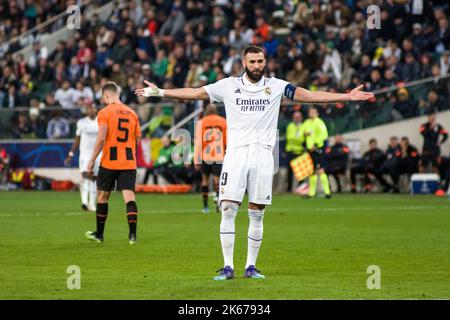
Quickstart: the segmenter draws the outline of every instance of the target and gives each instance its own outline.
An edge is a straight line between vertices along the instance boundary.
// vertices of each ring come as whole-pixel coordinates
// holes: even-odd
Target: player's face
[[[310,109],[309,112],[309,118],[311,118],[312,119],[317,117],[318,116],[318,112],[317,110],[313,108],[314,109]]]
[[[95,117],[97,113],[97,111],[95,107],[91,105],[92,106],[87,106],[86,111],[87,116],[91,118],[95,118]]]
[[[263,76],[266,65],[266,60],[263,53],[249,53],[244,57],[243,61],[243,65],[245,69],[247,75],[249,79],[255,82],[259,81],[262,77]]]

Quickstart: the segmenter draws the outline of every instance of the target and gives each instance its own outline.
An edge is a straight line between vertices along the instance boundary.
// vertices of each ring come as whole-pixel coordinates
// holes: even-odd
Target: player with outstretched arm
[[[297,102],[312,103],[326,103],[374,99],[373,93],[362,92],[363,84],[346,94],[317,91],[313,92],[300,87],[296,87],[284,80],[264,77],[266,58],[262,48],[253,45],[244,49],[242,61],[246,73],[240,77],[229,77],[199,88],[160,89],[150,82],[144,81],[148,87],[134,91],[137,95],[147,97],[153,96],[189,100],[209,100],[213,102],[224,103],[227,123],[227,147],[222,167],[219,197],[222,213],[220,228],[220,237],[224,259],[224,267],[219,270],[220,274],[213,278],[217,280],[226,280],[234,278],[234,266],[233,259],[235,235],[235,219],[246,189],[249,197],[248,214],[249,218],[247,262],[245,268],[244,277],[255,279],[264,279],[265,277],[256,267],[256,262],[263,236],[263,221],[265,206],[272,203],[272,185],[274,170],[274,161],[272,152],[276,141],[277,123],[281,100],[284,96]]]

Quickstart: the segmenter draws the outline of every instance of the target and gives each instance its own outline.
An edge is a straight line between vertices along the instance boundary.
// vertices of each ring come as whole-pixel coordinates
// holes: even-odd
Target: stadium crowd
[[[240,61],[241,50],[248,44],[258,44],[265,48],[268,59],[266,75],[279,77],[312,90],[345,91],[361,83],[370,91],[397,85],[401,89],[377,96],[378,104],[348,105],[344,104],[316,105],[324,121],[347,116],[352,108],[365,118],[370,118],[388,104],[392,105],[391,120],[397,120],[425,114],[429,110],[441,111],[450,108],[450,81],[446,77],[450,70],[450,6],[447,0],[374,0],[248,1],[218,0],[214,1],[186,0],[117,1],[105,22],[96,15],[87,20],[82,10],[81,27],[72,38],[59,41],[55,50],[51,52],[39,40],[39,32],[15,45],[7,45],[5,40],[29,29],[59,12],[72,2],[49,1],[1,1],[0,6],[0,109],[13,111],[9,133],[14,138],[44,138],[55,139],[72,137],[76,121],[87,104],[101,105],[100,88],[108,80],[116,81],[122,88],[121,100],[126,104],[138,106],[149,102],[133,94],[135,89],[142,87],[144,79],[154,82],[162,88],[203,86],[229,76],[241,75],[243,71]],[[371,30],[366,27],[367,7],[370,3],[381,6],[381,28]],[[418,94],[407,88],[402,88],[402,83],[427,77],[437,77],[426,89]],[[297,107],[283,105],[279,123],[286,122]],[[13,56],[15,51],[28,44],[32,44],[32,52],[26,59],[23,55]],[[161,114],[150,133],[160,137],[164,131],[154,129],[164,121]],[[159,172],[174,180],[184,176],[167,172],[162,163]],[[141,122],[156,119],[155,114],[139,113]],[[357,166],[353,173],[362,172],[370,177],[379,175]],[[396,190],[395,173],[393,186],[383,184],[386,189]],[[193,174],[188,172],[184,177],[193,180]],[[196,106],[185,104],[186,112]]]
[[[65,128],[62,118],[66,118],[72,130],[76,119],[81,116],[80,112],[60,113],[44,112],[46,106],[70,110],[81,108],[87,103],[101,104],[99,88],[108,79],[115,81],[123,88],[122,97],[124,103],[138,105],[148,102],[135,96],[133,91],[142,85],[143,79],[151,80],[163,88],[190,86],[197,87],[214,82],[226,76],[241,75],[240,53],[242,48],[251,43],[263,46],[268,56],[267,75],[286,79],[295,85],[317,90],[345,91],[363,82],[368,90],[375,90],[405,82],[427,77],[448,75],[450,66],[449,53],[450,48],[449,5],[445,0],[420,1],[402,0],[355,1],[349,0],[279,1],[275,0],[255,1],[228,1],[164,0],[142,1],[117,1],[108,19],[102,22],[96,14],[89,19],[81,16],[81,27],[74,36],[58,43],[56,50],[50,52],[37,38],[32,41],[33,50],[28,58],[12,55],[19,47],[12,46],[0,49],[0,107],[12,110],[19,106],[27,106],[31,111],[14,114],[10,130],[15,138],[30,137],[48,138],[66,137],[71,133],[53,136],[47,126],[52,117]],[[395,120],[423,114],[429,106],[441,110],[450,108],[448,77],[432,83],[423,94],[414,95],[404,89],[379,97],[378,107],[366,103],[357,107],[359,113],[367,118],[387,101],[394,106],[390,118]],[[4,38],[14,30],[23,31],[63,10],[61,2],[50,1],[7,1],[0,4],[0,36]],[[381,29],[366,29],[366,6],[377,3],[381,8]],[[346,104],[317,106],[324,120],[345,116],[350,109]]]

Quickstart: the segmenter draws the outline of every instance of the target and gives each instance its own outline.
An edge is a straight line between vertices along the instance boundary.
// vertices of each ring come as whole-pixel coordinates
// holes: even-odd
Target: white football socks
[[[263,235],[263,224],[264,210],[256,210],[248,209],[249,220],[248,239],[248,249],[246,267],[247,269],[251,265],[256,266],[256,262],[259,250],[261,246]]]
[[[96,202],[97,192],[96,181],[90,180],[89,181],[89,209],[91,210],[95,210],[96,208]]]
[[[238,204],[233,202],[223,201],[221,206],[222,212],[222,217],[220,227],[220,237],[224,259],[224,266],[229,266],[234,269],[233,255],[234,251],[235,233],[235,219],[237,214],[238,208]]]
[[[86,205],[87,207],[88,203],[89,187],[89,179],[83,178],[81,180],[80,186],[81,200],[82,204]]]

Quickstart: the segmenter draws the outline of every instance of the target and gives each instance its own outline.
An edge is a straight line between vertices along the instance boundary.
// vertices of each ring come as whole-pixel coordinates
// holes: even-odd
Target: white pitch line
[[[346,212],[377,211],[373,213],[388,211],[392,212],[399,211],[420,211],[438,209],[449,209],[450,206],[407,206],[403,207],[348,207],[349,208],[341,207],[311,208],[268,208],[268,214],[272,213],[287,212],[322,212],[326,213],[339,212]],[[35,213],[0,213],[0,217],[17,217],[40,216],[58,216],[62,215],[67,216],[93,215],[93,213],[79,212],[69,212],[61,213],[37,212]],[[142,212],[139,214],[175,214],[190,213],[197,214],[198,209],[187,209],[183,210],[177,209],[179,210],[151,210]],[[247,210],[241,209],[241,213]],[[199,212],[198,215],[202,215]]]

